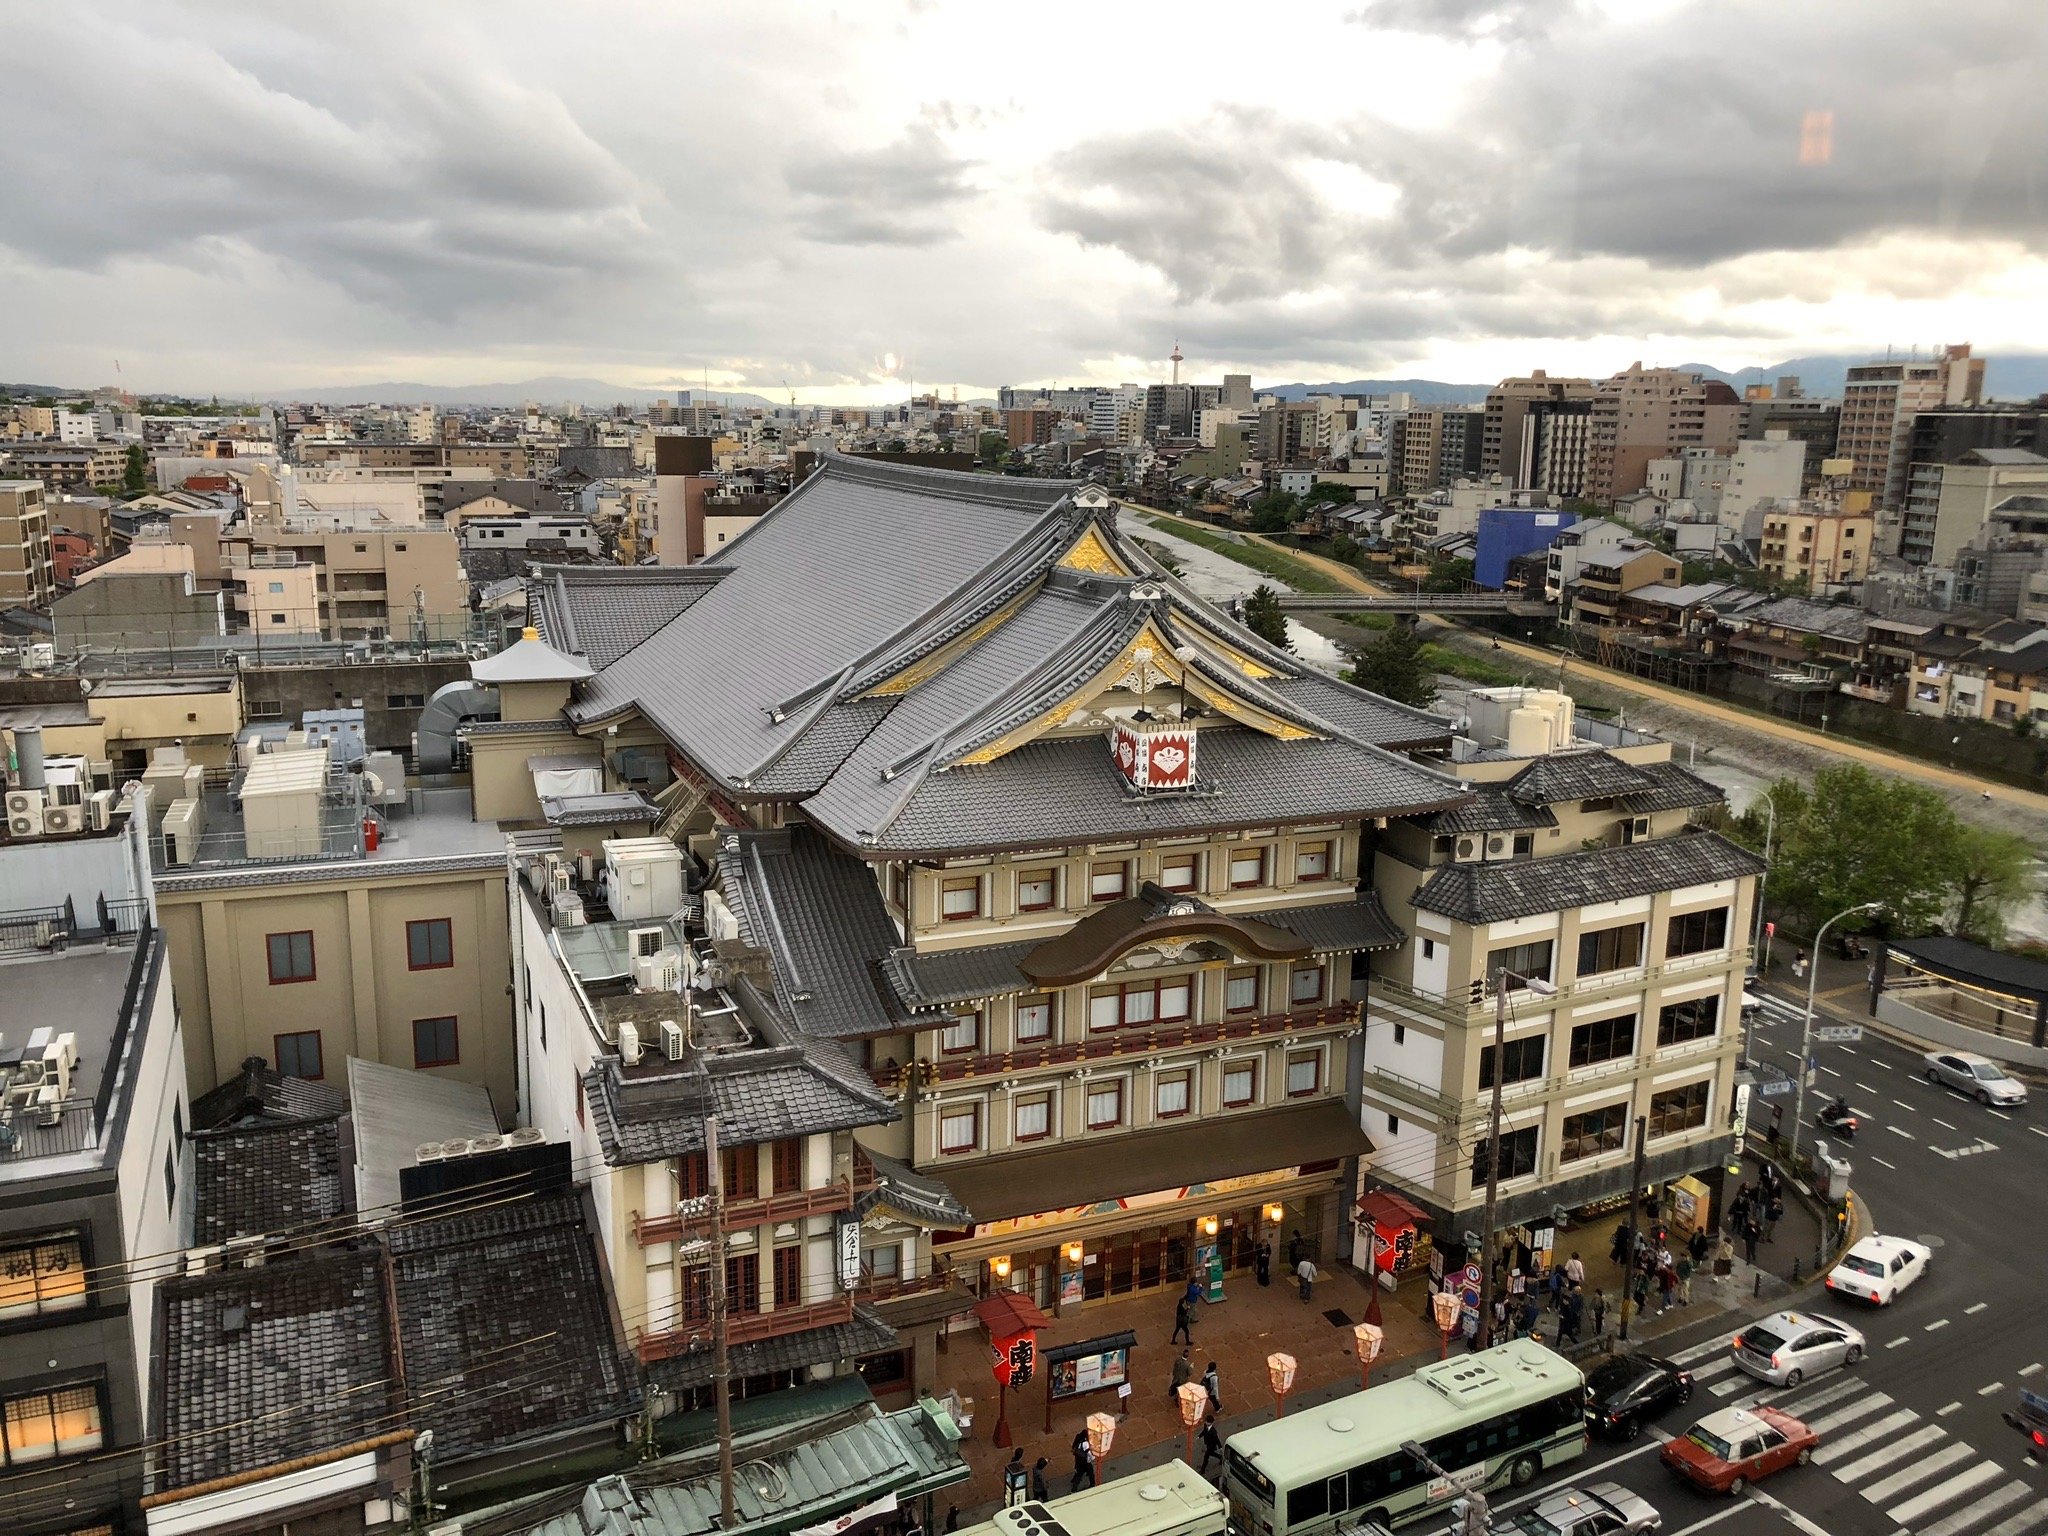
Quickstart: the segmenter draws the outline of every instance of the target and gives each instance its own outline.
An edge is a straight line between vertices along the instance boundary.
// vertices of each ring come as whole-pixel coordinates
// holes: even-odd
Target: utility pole
[[[1495,1008],[1490,1119],[1487,1146],[1487,1182],[1482,1224],[1481,1283],[1480,1305],[1475,1336],[1477,1347],[1483,1349],[1491,1344],[1494,1291],[1494,1231],[1497,1209],[1503,1083],[1505,1072],[1505,1032],[1507,1016],[1507,971],[1504,967],[1495,973]]]
[[[1637,1116],[1634,1129],[1634,1149],[1627,1230],[1627,1248],[1623,1263],[1618,1339],[1627,1341],[1638,1239],[1637,1220],[1640,1193],[1645,1180],[1646,1132],[1647,1116]]]
[[[730,1408],[730,1367],[728,1349],[725,1236],[722,1216],[723,1192],[722,1162],[718,1142],[718,1117],[714,1112],[705,1120],[705,1150],[709,1188],[710,1268],[714,1361],[714,1385],[716,1409],[722,1530],[732,1530],[735,1524],[734,1469]]]

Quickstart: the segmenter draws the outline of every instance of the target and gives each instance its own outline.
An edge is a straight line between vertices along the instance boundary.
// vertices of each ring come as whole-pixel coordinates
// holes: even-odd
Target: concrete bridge
[[[1449,616],[1506,616],[1555,618],[1556,605],[1522,593],[1466,592],[1460,593],[1321,594],[1279,593],[1277,602],[1283,612],[1430,614]],[[1233,612],[1241,617],[1247,595],[1240,595],[1232,604]]]

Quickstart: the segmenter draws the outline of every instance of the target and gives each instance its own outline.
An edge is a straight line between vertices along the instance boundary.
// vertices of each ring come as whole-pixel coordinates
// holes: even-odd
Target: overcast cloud
[[[133,388],[232,392],[399,377],[446,384],[568,373],[650,388],[700,382],[818,400],[896,399],[907,387],[1153,379],[1177,339],[1196,377],[1248,369],[1262,382],[1394,374],[1480,381],[1531,367],[1600,374],[1635,359],[1745,366],[1805,353],[1969,339],[1985,352],[2048,350],[2047,7],[2024,1],[1748,3],[1351,0],[1250,27],[1241,6],[1041,6],[1029,18],[970,3],[781,6],[352,4],[317,9],[137,2],[0,11],[0,48],[17,63],[0,151],[0,377],[92,386],[120,375]]]

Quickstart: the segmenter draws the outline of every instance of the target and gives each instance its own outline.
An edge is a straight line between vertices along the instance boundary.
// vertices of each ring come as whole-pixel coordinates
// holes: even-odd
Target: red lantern
[[[994,1339],[991,1344],[992,1370],[996,1382],[1002,1386],[1022,1386],[1029,1382],[1034,1372],[1036,1344],[1035,1329]]]

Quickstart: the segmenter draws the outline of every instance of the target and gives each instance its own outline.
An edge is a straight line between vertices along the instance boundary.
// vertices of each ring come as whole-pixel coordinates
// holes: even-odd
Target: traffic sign
[[[1815,1027],[1814,1037],[1817,1041],[1828,1043],[1856,1043],[1862,1040],[1864,1032],[1863,1025],[1824,1025]]]
[[[1764,1081],[1757,1084],[1757,1091],[1764,1096],[1775,1097],[1792,1093],[1796,1086],[1793,1080],[1787,1078]]]
[[[1482,1274],[1479,1264],[1468,1264],[1463,1271],[1463,1278],[1465,1286],[1475,1288],[1481,1284]]]

